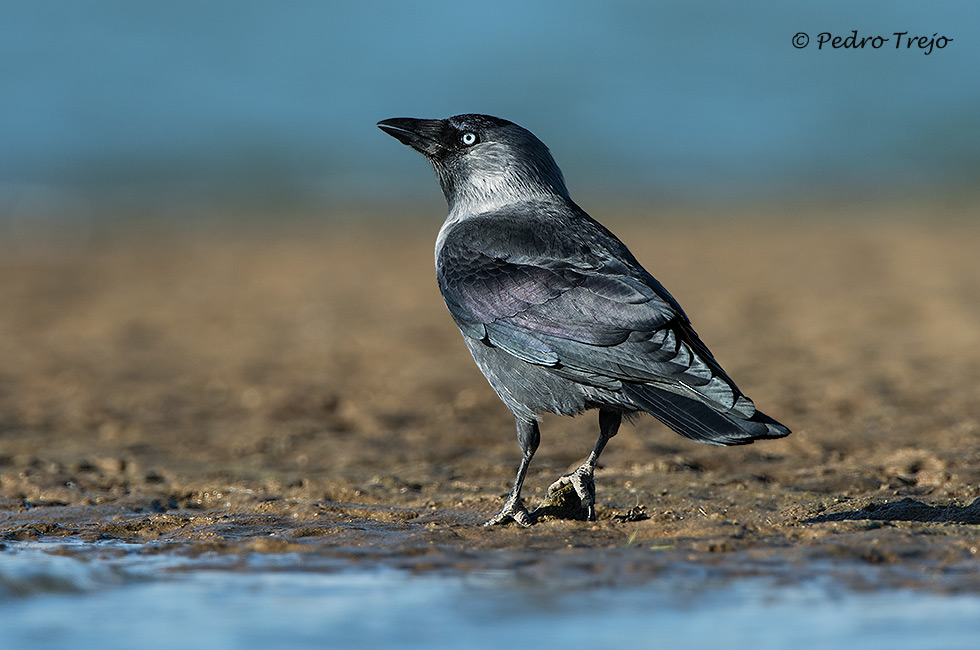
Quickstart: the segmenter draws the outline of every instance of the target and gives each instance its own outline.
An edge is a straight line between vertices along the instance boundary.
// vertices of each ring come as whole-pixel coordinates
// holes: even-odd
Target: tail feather
[[[684,437],[707,444],[728,446],[748,444],[758,439],[783,438],[791,432],[788,428],[756,409],[748,419],[741,413],[731,410],[722,412],[705,403],[692,398],[658,389],[648,385],[628,385],[623,387],[623,392],[636,406],[652,415]]]

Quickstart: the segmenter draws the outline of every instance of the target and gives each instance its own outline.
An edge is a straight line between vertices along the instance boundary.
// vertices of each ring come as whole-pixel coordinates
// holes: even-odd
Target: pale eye
[[[462,135],[461,140],[464,145],[469,146],[475,144],[477,141],[477,137],[475,133],[467,132]]]

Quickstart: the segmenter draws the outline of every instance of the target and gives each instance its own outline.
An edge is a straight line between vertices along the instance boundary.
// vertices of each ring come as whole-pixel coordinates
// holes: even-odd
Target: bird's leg
[[[521,490],[532,458],[540,442],[539,426],[536,420],[527,420],[517,417],[516,422],[518,439],[522,454],[522,457],[513,486],[501,511],[486,522],[483,526],[490,526],[503,523],[512,520],[524,527],[530,527],[531,521],[529,514],[520,496]]]
[[[599,409],[599,421],[600,429],[599,436],[592,452],[583,464],[571,473],[562,476],[549,487],[547,496],[550,501],[567,486],[573,488],[586,512],[587,520],[596,521],[595,508],[595,492],[594,473],[598,459],[606,444],[618,432],[622,419],[622,413],[616,409]]]

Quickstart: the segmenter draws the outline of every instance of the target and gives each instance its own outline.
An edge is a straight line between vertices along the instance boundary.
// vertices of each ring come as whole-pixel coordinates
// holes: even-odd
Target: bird
[[[436,237],[435,260],[438,287],[471,355],[497,395],[514,416],[521,458],[514,482],[501,510],[483,525],[514,523],[526,528],[534,522],[520,495],[528,469],[540,442],[539,416],[548,413],[570,416],[597,409],[599,434],[591,453],[577,469],[557,479],[548,489],[548,497],[573,489],[586,520],[595,521],[595,471],[599,457],[609,440],[617,434],[622,421],[646,412],[685,438],[712,445],[740,445],[787,436],[791,430],[757,409],[732,380],[699,337],[681,306],[615,235],[572,201],[563,176],[547,146],[527,129],[507,120],[483,114],[462,114],[442,119],[390,118],[376,123],[381,130],[424,155],[430,161],[448,205],[448,214]]]

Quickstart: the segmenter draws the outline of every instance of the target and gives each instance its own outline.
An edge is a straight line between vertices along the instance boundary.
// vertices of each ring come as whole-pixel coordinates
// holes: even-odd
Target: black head
[[[484,115],[466,114],[444,119],[393,118],[377,123],[380,128],[406,145],[410,146],[429,158],[441,159],[460,154],[480,143],[492,139],[507,127],[521,129],[517,125],[502,119]]]
[[[536,198],[543,192],[568,197],[562,175],[546,146],[529,131],[510,121],[486,115],[465,114],[443,119],[394,118],[378,122],[379,128],[426,156],[433,166],[451,208],[460,201],[500,203],[525,198]]]

